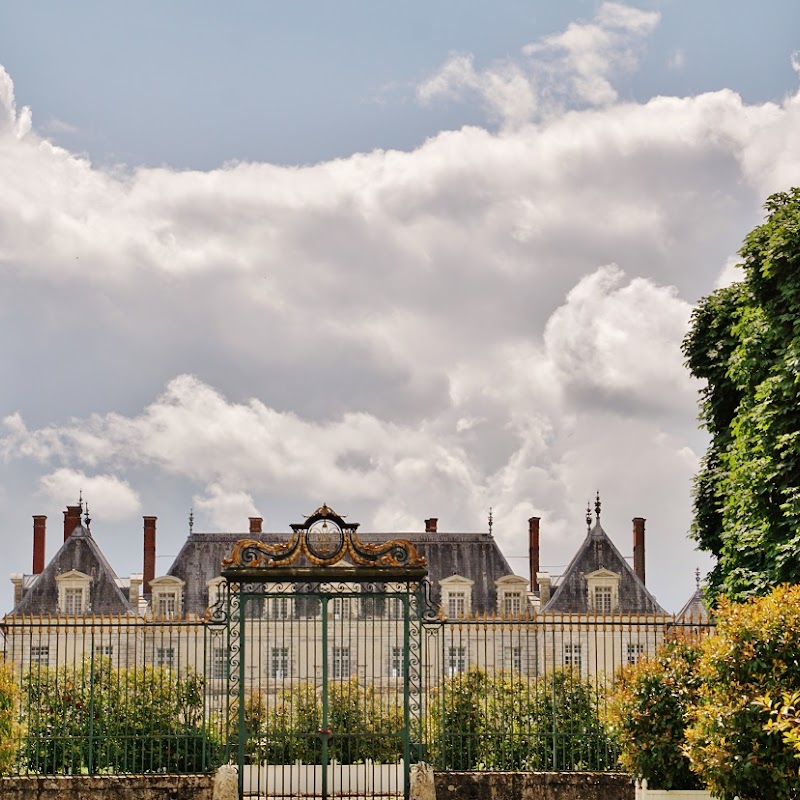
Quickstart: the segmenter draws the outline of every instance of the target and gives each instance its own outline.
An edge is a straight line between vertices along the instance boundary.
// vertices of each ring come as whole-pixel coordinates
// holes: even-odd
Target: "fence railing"
[[[251,658],[241,665],[243,713],[229,713],[239,698],[230,696],[226,632],[197,619],[65,618],[6,618],[2,623],[5,681],[0,681],[0,696],[9,686],[14,698],[5,707],[0,697],[0,732],[4,712],[9,720],[5,744],[0,741],[0,771],[12,774],[112,774],[154,772],[204,772],[214,768],[230,756],[231,737],[246,737],[244,748],[253,764],[293,763],[298,747],[314,753],[317,715],[313,693],[304,706],[304,723],[287,711],[303,694],[296,659],[323,658],[305,621],[293,617],[265,619]],[[324,656],[339,669],[326,693],[329,703],[343,697],[340,719],[353,712],[355,701],[372,703],[365,713],[371,724],[382,724],[381,752],[371,760],[387,762],[403,757],[400,737],[391,735],[392,720],[402,718],[403,688],[416,694],[410,701],[421,710],[411,732],[413,759],[425,759],[440,769],[555,770],[608,770],[616,768],[617,752],[605,726],[605,701],[620,669],[654,653],[661,642],[673,637],[700,638],[710,631],[707,623],[669,617],[532,615],[414,622],[406,633],[416,643],[416,666],[397,647],[408,640],[386,632],[402,622],[388,617],[379,623],[355,612],[351,619],[335,619],[335,625],[362,626],[360,645],[344,657],[341,648]],[[233,733],[226,726],[237,715],[244,725]],[[419,681],[402,680],[408,668],[417,670]],[[261,621],[248,619],[249,637]],[[349,755],[343,749],[336,757],[346,762]],[[356,731],[367,741],[371,730]],[[399,752],[389,751],[396,740]]]

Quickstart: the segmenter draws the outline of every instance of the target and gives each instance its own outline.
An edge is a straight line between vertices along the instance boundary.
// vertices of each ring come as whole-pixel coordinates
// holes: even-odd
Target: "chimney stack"
[[[636,517],[632,519],[633,525],[633,561],[635,574],[639,577],[643,584],[645,583],[645,518],[640,517]]]
[[[78,527],[81,523],[81,519],[82,505],[75,505],[73,506],[67,506],[67,508],[64,512],[64,541],[66,541],[77,526]]]
[[[46,516],[42,515],[33,515],[33,559],[32,574],[37,575],[42,573],[44,569],[45,561]]]
[[[155,575],[156,537],[156,516],[144,516],[144,544],[143,567],[143,595],[149,598],[151,593],[150,582],[154,579]]]
[[[530,577],[530,588],[533,593],[539,590],[537,576],[540,566],[540,550],[539,537],[540,517],[532,517],[528,519],[529,525],[529,555]]]
[[[250,523],[249,531],[251,534],[256,533],[262,533],[262,528],[263,518],[259,517],[249,517],[249,525]]]
[[[438,518],[430,518],[425,520],[425,533],[437,533]]]

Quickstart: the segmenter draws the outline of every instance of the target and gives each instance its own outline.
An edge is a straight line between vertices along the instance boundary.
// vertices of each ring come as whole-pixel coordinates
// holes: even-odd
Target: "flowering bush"
[[[655,789],[701,789],[701,781],[691,769],[689,759],[683,751],[687,714],[698,693],[697,663],[700,652],[699,645],[681,641],[674,641],[664,644],[652,659],[644,659],[622,670],[609,700],[608,715],[609,730],[620,748],[620,764],[638,780],[646,779],[649,787]]]
[[[0,663],[0,775],[10,772],[16,761],[19,737],[18,711],[19,707],[19,688],[12,670],[7,664]]]
[[[800,797],[800,777],[795,750],[776,727],[769,725],[769,713],[757,699],[800,690],[800,586],[784,586],[773,589],[769,595],[738,604],[723,600],[717,610],[717,633],[704,642],[702,656],[698,663],[699,685],[698,703],[687,729],[687,752],[694,768],[714,796],[725,798],[739,797],[743,800],[795,800]]]

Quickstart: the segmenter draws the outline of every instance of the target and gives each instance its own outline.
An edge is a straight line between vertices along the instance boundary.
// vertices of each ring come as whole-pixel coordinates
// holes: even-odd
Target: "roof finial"
[[[700,588],[700,569],[696,568],[695,572],[696,588],[698,591]]]
[[[493,529],[493,516],[492,507],[489,508],[488,519],[488,527],[489,533],[491,536]]]
[[[595,507],[595,513],[597,521],[599,522],[600,515],[601,509],[601,502],[599,493],[599,489],[596,494]]]
[[[591,514],[591,509],[589,501],[587,501],[587,505],[586,514],[585,520],[587,525],[587,533],[591,530],[592,519]]]
[[[79,506],[81,510],[82,513],[83,511],[83,506],[82,489],[79,489]]]
[[[189,521],[189,529],[190,535],[193,531],[194,517],[193,512],[193,508],[190,508]]]
[[[85,526],[88,532],[90,529],[91,518],[89,512],[88,501],[85,507],[85,513],[84,518]]]

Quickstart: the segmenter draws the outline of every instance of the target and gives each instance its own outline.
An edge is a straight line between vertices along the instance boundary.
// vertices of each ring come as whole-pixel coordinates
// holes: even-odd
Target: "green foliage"
[[[378,763],[394,763],[403,756],[403,718],[402,699],[394,696],[381,696],[373,685],[360,686],[356,678],[344,682],[335,681],[328,683],[328,727],[332,732],[328,740],[328,758],[346,764],[363,762],[369,759]],[[321,754],[322,700],[321,693],[312,684],[302,683],[285,690],[273,710],[261,694],[249,696],[245,708],[246,749],[253,761],[281,764],[302,760],[306,763],[318,763]]]
[[[697,706],[691,714],[686,734],[687,750],[693,768],[715,796],[728,799],[738,795],[742,800],[796,800],[800,795],[800,777],[794,750],[777,729],[768,725],[768,714],[757,699],[800,690],[800,587],[780,586],[766,596],[739,604],[723,599],[718,609],[716,634],[705,640],[698,666],[700,681]]]
[[[601,770],[610,768],[616,761],[616,753],[600,720],[596,687],[570,670],[556,670],[546,675],[531,679],[505,673],[489,674],[476,667],[448,679],[430,698],[430,717],[428,726],[432,761],[440,768],[457,770],[486,769],[509,770]]]
[[[0,663],[0,776],[12,772],[17,760],[19,736],[21,728],[18,721],[19,709],[19,688],[12,668],[7,663]]]
[[[31,671],[24,683],[25,705],[28,724],[23,750],[23,757],[29,770],[40,773],[155,772],[201,772],[217,763],[222,753],[213,731],[203,722],[204,684],[203,678],[192,672],[179,675],[165,668],[147,666],[115,670],[108,659],[86,659],[75,667],[41,668]]]
[[[736,600],[763,594],[782,582],[800,583],[800,415],[800,188],[771,196],[766,204],[768,219],[747,236],[741,251],[744,280],[705,297],[694,312],[690,331],[682,344],[686,362],[693,375],[708,382],[701,394],[700,418],[712,438],[695,481],[693,534],[701,548],[713,554],[718,561],[707,582],[712,598],[722,593]]]
[[[702,788],[700,780],[691,770],[689,760],[683,751],[687,715],[697,696],[699,681],[697,667],[700,645],[675,640],[662,646],[653,658],[640,660],[637,664],[624,668],[619,674],[609,701],[608,718],[610,729],[620,748],[620,764],[638,780],[646,779],[650,789],[691,789]]]
[[[777,731],[782,734],[784,742],[793,749],[796,758],[800,758],[800,691],[795,692],[783,693],[781,701],[772,700],[769,694],[756,698],[755,704],[767,712],[771,717],[765,724],[765,731]]]

